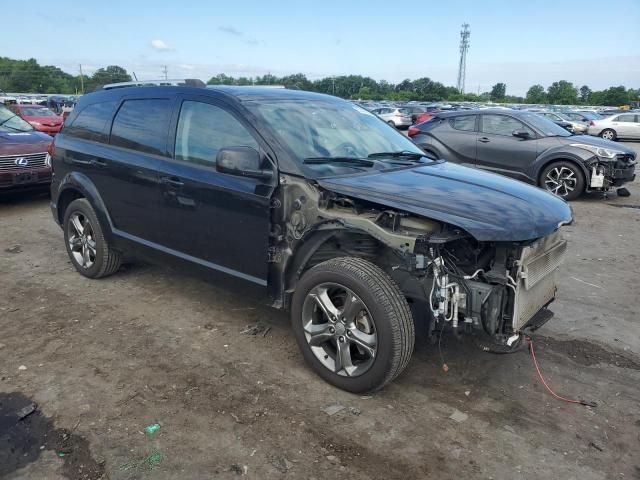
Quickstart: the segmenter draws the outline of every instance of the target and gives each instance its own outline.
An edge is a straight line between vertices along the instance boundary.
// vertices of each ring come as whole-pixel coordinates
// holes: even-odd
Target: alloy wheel
[[[577,178],[575,172],[566,167],[562,166],[563,167],[555,167],[548,172],[545,178],[545,185],[547,190],[556,195],[561,197],[565,197],[575,190],[577,183]]]
[[[612,130],[607,130],[602,133],[602,138],[609,140],[613,140],[615,136]]]
[[[69,219],[68,226],[68,241],[71,252],[76,263],[85,269],[89,269],[95,262],[97,253],[95,237],[93,228],[88,218],[80,212],[74,212]]]
[[[373,365],[377,352],[377,334],[373,318],[363,301],[350,289],[338,283],[322,283],[311,290],[305,298],[302,310],[302,318],[304,334],[312,352],[324,367],[340,376],[355,377],[362,375]]]

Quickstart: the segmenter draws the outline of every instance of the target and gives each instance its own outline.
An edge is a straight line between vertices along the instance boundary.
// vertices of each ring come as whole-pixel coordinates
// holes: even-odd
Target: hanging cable
[[[531,357],[539,378],[544,386],[551,395],[556,398],[567,403],[578,404],[591,407],[597,407],[597,404],[594,402],[589,402],[582,400],[569,399],[561,396],[555,393],[549,386],[542,375],[535,355],[533,341],[529,336],[526,336],[527,341],[529,346],[529,350],[531,354]]]

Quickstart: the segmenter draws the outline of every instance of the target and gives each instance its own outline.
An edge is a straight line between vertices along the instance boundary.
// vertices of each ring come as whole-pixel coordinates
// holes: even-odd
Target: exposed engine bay
[[[561,263],[566,249],[566,242],[557,231],[545,237],[525,242],[480,242],[463,230],[451,225],[330,192],[306,180],[282,176],[280,190],[273,205],[270,263],[270,285],[284,285],[283,291],[271,291],[276,304],[286,306],[297,279],[309,268],[331,258],[346,256],[362,257],[378,265],[394,279],[409,301],[415,316],[423,313],[428,323],[429,334],[447,327],[459,332],[472,331],[487,334],[495,344],[510,346],[524,330],[536,328],[553,316],[545,307],[555,299],[556,286],[554,272]]]

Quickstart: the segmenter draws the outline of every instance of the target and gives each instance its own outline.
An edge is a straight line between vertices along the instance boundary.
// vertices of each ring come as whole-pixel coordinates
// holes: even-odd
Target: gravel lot
[[[13,195],[0,200],[0,479],[106,479],[311,478],[566,479],[640,478],[640,313],[637,278],[640,267],[640,181],[630,185],[631,197],[591,195],[572,203],[577,222],[563,231],[571,243],[567,262],[561,272],[559,298],[552,307],[557,316],[535,336],[536,351],[547,380],[561,395],[598,402],[596,409],[553,400],[537,379],[527,350],[502,357],[481,352],[468,338],[443,337],[443,354],[450,371],[445,372],[436,346],[419,344],[409,367],[394,383],[372,397],[347,394],[324,383],[303,364],[285,314],[245,301],[205,282],[157,267],[135,264],[104,280],[90,281],[76,273],[68,260],[60,230],[52,220],[46,196]],[[37,410],[19,421],[9,414],[35,401]],[[158,423],[155,433],[146,433],[144,427]]]

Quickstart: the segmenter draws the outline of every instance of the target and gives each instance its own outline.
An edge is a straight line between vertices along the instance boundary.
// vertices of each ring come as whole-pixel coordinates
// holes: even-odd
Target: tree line
[[[578,87],[565,80],[554,82],[546,88],[538,84],[531,86],[524,97],[508,95],[506,83],[496,83],[489,91],[478,94],[459,92],[455,87],[444,85],[425,76],[414,80],[406,79],[396,84],[383,80],[377,81],[370,77],[358,75],[344,75],[311,80],[301,73],[279,77],[269,74],[253,77],[235,77],[220,73],[210,78],[207,83],[211,85],[282,85],[291,88],[329,94],[348,99],[408,101],[465,101],[511,103],[620,106],[640,101],[640,89],[628,89],[623,86],[615,86],[599,91],[593,91],[586,85]],[[91,75],[74,76],[54,66],[40,66],[35,59],[21,60],[0,57],[0,89],[4,91],[26,93],[50,93],[73,94],[92,91],[100,85],[133,80],[125,68],[115,65],[100,68]]]

